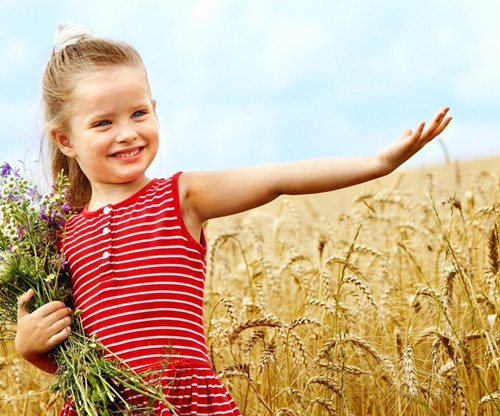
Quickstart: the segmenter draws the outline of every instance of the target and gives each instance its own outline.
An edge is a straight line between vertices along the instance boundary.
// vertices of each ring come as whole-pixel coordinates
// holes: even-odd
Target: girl
[[[79,211],[68,221],[64,249],[71,270],[75,307],[83,310],[82,319],[85,329],[138,371],[157,367],[167,345],[172,347],[176,363],[165,374],[165,394],[181,415],[240,415],[236,405],[211,368],[207,351],[202,316],[206,245],[202,225],[209,219],[241,212],[265,204],[283,194],[303,194],[330,191],[367,181],[390,173],[443,131],[451,120],[446,106],[440,109],[428,124],[420,123],[415,130],[406,129],[398,140],[380,150],[372,157],[334,158],[250,167],[213,172],[180,172],[167,179],[150,179],[144,173],[157,153],[159,140],[155,108],[143,63],[138,53],[129,45],[96,37],[86,28],[71,24],[63,24],[58,27],[55,47],[44,74],[43,83],[46,129],[52,156],[52,168],[55,175],[63,168],[70,179],[71,204]],[[71,310],[59,302],[51,302],[31,313],[19,307],[16,346],[21,356],[43,370],[53,373],[56,369],[46,353],[69,336]],[[19,298],[22,305],[34,295],[31,290]],[[67,404],[61,414],[70,416],[73,412]],[[129,394],[129,400],[136,402],[145,399]],[[169,413],[167,409],[157,408],[157,414]]]

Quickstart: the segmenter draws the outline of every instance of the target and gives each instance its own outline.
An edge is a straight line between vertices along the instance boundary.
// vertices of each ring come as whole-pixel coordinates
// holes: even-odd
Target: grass
[[[348,197],[340,193],[328,200],[326,196],[281,199],[271,206],[245,214],[210,222],[207,227],[209,242],[205,311],[207,341],[215,370],[231,392],[244,415],[456,415],[500,415],[499,324],[500,293],[499,226],[500,178],[494,170],[498,164],[490,164],[487,169],[455,170],[445,181],[440,174],[405,173],[382,184],[374,183],[356,189]],[[0,415],[57,415],[62,401],[47,390],[51,379],[18,359],[10,344],[0,355]],[[407,182],[409,176],[423,180]]]

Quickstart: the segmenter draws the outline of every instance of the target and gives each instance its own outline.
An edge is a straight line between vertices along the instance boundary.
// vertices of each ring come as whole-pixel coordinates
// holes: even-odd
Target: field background
[[[500,306],[499,278],[500,272],[497,206],[500,202],[500,157],[396,172],[386,178],[332,193],[302,197],[283,197],[265,207],[240,215],[212,221],[206,226],[209,245],[205,313],[208,344],[215,369],[232,394],[244,415],[500,415],[500,363],[498,310]],[[51,379],[23,362],[13,350],[11,342],[0,353],[0,415],[58,415],[62,399],[48,391]]]

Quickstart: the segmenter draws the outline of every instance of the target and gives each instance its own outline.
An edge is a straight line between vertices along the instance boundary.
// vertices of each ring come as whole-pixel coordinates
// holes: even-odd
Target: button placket
[[[101,234],[102,238],[107,239],[107,245],[103,252],[101,256],[102,260],[107,261],[109,269],[112,269],[110,264],[112,251],[113,247],[113,241],[110,234],[111,232],[111,227],[113,211],[111,207],[107,206],[103,210],[103,215],[107,216],[107,220],[103,226]],[[114,271],[110,270],[112,274]]]

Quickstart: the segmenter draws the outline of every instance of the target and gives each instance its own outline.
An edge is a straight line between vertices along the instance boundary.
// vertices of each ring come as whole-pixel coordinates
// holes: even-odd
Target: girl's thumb
[[[25,309],[25,304],[32,298],[34,294],[34,290],[33,289],[29,289],[29,290],[18,298],[18,311],[17,313],[18,321],[23,317],[29,314],[30,313],[28,309],[26,307]]]

